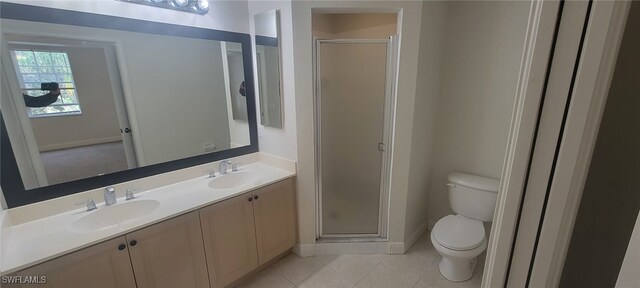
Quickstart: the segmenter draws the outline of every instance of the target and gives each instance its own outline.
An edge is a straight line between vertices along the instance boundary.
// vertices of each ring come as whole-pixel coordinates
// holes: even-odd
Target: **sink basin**
[[[219,176],[211,180],[208,185],[212,188],[217,189],[231,189],[251,185],[255,185],[261,177],[258,173],[250,171],[240,171],[236,172],[230,172],[226,174]]]
[[[110,228],[148,214],[159,208],[159,202],[155,200],[135,200],[133,201],[116,204],[112,206],[102,207],[97,210],[78,219],[71,224],[71,231],[85,233]]]

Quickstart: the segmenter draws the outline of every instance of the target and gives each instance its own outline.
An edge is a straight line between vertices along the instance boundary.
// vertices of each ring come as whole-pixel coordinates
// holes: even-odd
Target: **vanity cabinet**
[[[126,235],[126,239],[129,247],[129,252],[138,288],[155,287],[159,288],[192,287],[209,287],[209,279],[207,273],[202,236],[198,212],[194,211],[133,232]]]
[[[226,287],[294,246],[296,242],[296,217],[294,179],[287,179],[282,181],[141,229],[17,272],[11,275],[36,276],[47,276],[46,284],[22,285],[7,285],[2,287],[50,287],[54,288],[117,287],[127,288],[166,287]]]
[[[297,238],[296,227],[295,193],[293,179],[288,179],[199,210],[210,278],[212,287],[224,287],[239,279],[243,276],[294,246]]]
[[[295,195],[294,181],[289,179],[254,191],[254,199],[253,203],[259,265],[262,265],[294,246],[297,241],[297,230]]]
[[[88,287],[129,287],[133,288],[162,287],[172,288],[177,287],[209,287],[209,280],[208,276],[198,212],[194,211],[130,233],[124,236],[101,243],[21,271],[13,275],[42,275],[47,276],[47,284],[39,287],[58,287],[62,288],[75,287],[81,288]]]
[[[252,193],[247,193],[228,200],[203,208],[199,210],[210,279],[212,287],[224,287],[258,267],[258,262],[255,225],[253,209],[253,198]]]
[[[46,276],[46,284],[17,285],[7,284],[1,286],[6,287],[49,287],[53,288],[94,287],[112,287],[135,288],[136,284],[130,260],[125,237],[123,236],[63,256],[18,272],[11,275],[22,276]]]

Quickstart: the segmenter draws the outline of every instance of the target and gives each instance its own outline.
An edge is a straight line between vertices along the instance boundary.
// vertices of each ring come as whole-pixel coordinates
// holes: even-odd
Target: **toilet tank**
[[[491,222],[493,218],[499,185],[500,181],[496,179],[488,178],[470,174],[455,172],[448,175],[449,197],[451,207],[454,212],[463,216],[485,222]]]

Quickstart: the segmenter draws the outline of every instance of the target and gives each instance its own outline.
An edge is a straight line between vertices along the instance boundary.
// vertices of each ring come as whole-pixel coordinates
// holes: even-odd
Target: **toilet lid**
[[[432,232],[436,241],[441,245],[452,250],[471,250],[481,245],[485,238],[485,234],[484,227],[481,221],[472,219],[459,215],[448,215],[438,221],[435,225]]]

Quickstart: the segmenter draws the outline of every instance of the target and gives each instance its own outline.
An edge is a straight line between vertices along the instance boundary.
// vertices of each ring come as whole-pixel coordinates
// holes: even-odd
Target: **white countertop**
[[[252,185],[247,185],[230,189],[212,189],[207,185],[211,180],[207,176],[203,176],[142,192],[136,193],[136,199],[126,201],[122,198],[118,198],[118,203],[113,206],[106,207],[103,203],[98,204],[98,209],[87,212],[85,207],[78,209],[7,227],[3,227],[1,236],[2,252],[0,256],[0,274],[5,275],[43,262],[80,249],[117,237],[150,225],[233,197],[294,176],[295,172],[279,168],[259,162],[239,167],[241,171],[252,171],[260,173],[260,179]],[[74,221],[90,213],[113,207],[119,203],[137,201],[146,199],[153,199],[159,201],[160,205],[151,213],[111,227],[96,231],[82,233],[74,232],[70,227]]]

